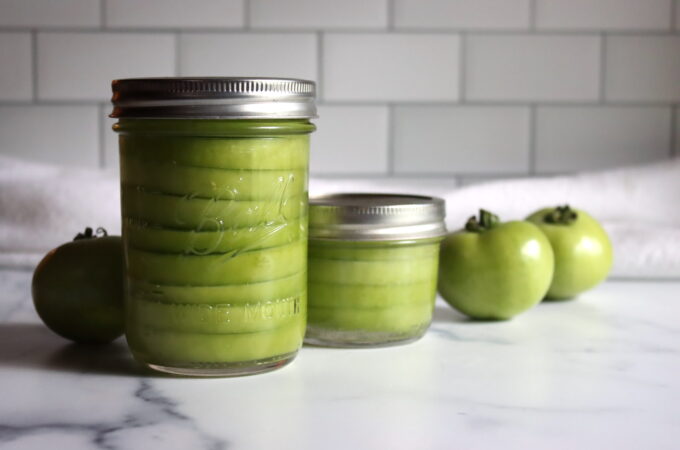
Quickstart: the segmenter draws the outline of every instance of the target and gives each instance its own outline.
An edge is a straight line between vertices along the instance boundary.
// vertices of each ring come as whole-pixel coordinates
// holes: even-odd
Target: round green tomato
[[[489,214],[482,210],[479,229],[470,226],[471,217],[465,229],[452,233],[445,238],[441,246],[438,288],[440,294],[449,304],[461,312],[474,319],[499,320],[508,319],[532,307],[541,301],[548,289],[553,275],[553,252],[545,235],[532,223],[520,221],[484,224],[484,214]]]
[[[122,243],[120,237],[113,236],[79,239],[65,244],[51,251],[44,257],[35,270],[32,282],[32,294],[36,311],[45,324],[54,332],[70,340],[87,343],[104,343],[109,342],[122,335],[124,327],[123,300],[123,264]]]
[[[606,278],[611,268],[613,260],[612,245],[606,232],[596,220],[584,211],[571,209],[567,207],[541,209],[531,215],[526,219],[539,226],[551,243],[555,256],[555,271],[552,282],[546,297],[550,299],[560,299],[571,298],[594,287]]]

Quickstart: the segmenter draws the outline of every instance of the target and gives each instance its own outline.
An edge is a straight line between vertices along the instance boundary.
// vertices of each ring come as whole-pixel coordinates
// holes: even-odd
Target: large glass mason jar
[[[153,369],[182,375],[207,376],[245,375],[274,369],[292,361],[302,343],[306,324],[306,280],[309,134],[316,128],[308,120],[316,116],[314,82],[302,80],[259,78],[161,78],[116,80],[112,83],[114,108],[111,117],[119,118],[113,129],[119,134],[123,236],[126,272],[126,338],[135,359]]]

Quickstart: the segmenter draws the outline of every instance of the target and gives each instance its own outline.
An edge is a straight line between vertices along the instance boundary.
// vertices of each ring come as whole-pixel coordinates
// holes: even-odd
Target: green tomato
[[[445,237],[441,247],[438,289],[442,297],[453,307],[472,318],[490,320],[506,320],[532,307],[541,301],[548,289],[553,275],[553,254],[549,241],[536,225],[528,222],[516,221],[500,223],[495,215],[482,210],[479,221],[472,216],[464,228]]]
[[[93,237],[91,229],[87,228],[85,235],[79,234],[74,241],[65,244],[51,251],[44,257],[35,270],[32,282],[32,295],[36,311],[48,328],[65,338],[78,342],[89,343],[107,343],[122,335],[124,329],[123,298],[123,256],[121,239],[117,236]]]
[[[531,214],[527,219],[539,226],[551,243],[555,256],[555,271],[551,285],[547,293],[547,299],[562,299],[571,298],[594,287],[606,278],[611,268],[613,260],[612,245],[606,232],[596,220],[584,211],[571,209],[566,207],[546,208]]]

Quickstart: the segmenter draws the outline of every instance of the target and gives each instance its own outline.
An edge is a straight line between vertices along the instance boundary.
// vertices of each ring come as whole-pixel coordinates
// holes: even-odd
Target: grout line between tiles
[[[599,62],[600,66],[599,79],[599,96],[600,104],[604,104],[606,95],[606,72],[607,50],[607,35],[604,33],[600,33],[600,49]]]
[[[101,98],[102,99],[80,100],[40,100],[29,101],[13,100],[0,100],[0,106],[23,106],[27,105],[44,106],[96,106],[107,99]]]
[[[418,34],[450,35],[465,32],[470,35],[509,36],[523,35],[575,37],[585,35],[597,35],[604,31],[601,29],[541,29],[533,30],[525,28],[520,29],[506,28],[468,28],[464,27],[448,28],[402,28],[391,30],[384,28],[332,27],[322,29],[306,27],[285,28],[265,27],[254,29],[250,27],[249,32],[263,34],[288,34],[313,33],[317,31],[348,34]],[[658,29],[649,29],[647,30],[606,30],[607,34],[621,36],[680,36],[680,30]],[[148,26],[112,27],[107,25],[104,31],[112,33],[128,33],[151,34],[173,31],[178,27],[152,27]],[[188,33],[218,33],[231,34],[244,32],[244,27],[234,26],[212,27],[190,27],[181,27],[182,31]],[[101,26],[78,26],[68,27],[47,26],[39,28],[41,32],[59,33],[89,33],[102,31]],[[11,32],[30,31],[36,27],[28,26],[6,26],[0,26],[0,32]]]
[[[250,30],[252,26],[251,23],[251,4],[250,0],[243,0],[243,26],[244,30]]]
[[[395,137],[394,135],[395,131],[395,107],[392,103],[387,106],[387,173],[389,176],[393,176],[395,172],[395,145],[394,147]]]
[[[107,27],[106,5],[106,0],[101,0],[99,1],[99,5],[100,11],[99,9],[100,28],[102,29],[106,29]]]
[[[38,35],[37,30],[31,30],[31,64],[32,86],[32,102],[35,103],[38,101],[38,44],[37,46]]]
[[[670,25],[670,27],[671,31],[675,30],[678,31],[676,29],[680,24],[677,23],[677,19],[678,9],[680,6],[680,0],[673,0],[671,3]]]
[[[596,107],[600,106],[614,108],[655,107],[668,107],[680,104],[680,103],[671,101],[664,102],[652,101],[609,101],[603,104],[599,100],[589,101],[537,101],[529,99],[513,101],[491,100],[487,101],[473,100],[466,100],[464,103],[460,101],[417,101],[405,100],[403,101],[386,99],[380,100],[333,100],[320,101],[319,103],[324,105],[341,106],[383,106],[390,103],[400,106],[411,107],[456,107],[467,106],[496,108],[505,107],[523,107],[531,105],[568,108],[577,107]]]
[[[459,61],[459,99],[461,104],[465,104],[467,96],[466,91],[467,87],[466,86],[467,81],[466,72],[466,61],[468,40],[466,31],[460,34]]]
[[[537,4],[536,0],[530,0],[529,9],[529,29],[532,31],[536,31],[537,27],[536,25],[537,19],[536,21],[537,15]]]
[[[174,68],[175,76],[180,76],[181,71],[180,54],[181,31],[179,29],[174,35],[174,60],[175,58],[174,64]]]
[[[536,175],[537,141],[537,105],[531,104],[529,112],[529,175]]]
[[[387,0],[387,30],[390,31],[394,31],[395,29],[395,9],[394,0]]]
[[[317,101],[323,99],[323,89],[324,79],[323,62],[324,50],[323,41],[324,37],[322,32],[318,31],[316,34],[317,40],[317,55],[316,53],[317,61]]]

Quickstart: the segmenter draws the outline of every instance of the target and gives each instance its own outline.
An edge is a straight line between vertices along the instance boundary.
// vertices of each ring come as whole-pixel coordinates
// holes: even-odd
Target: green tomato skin
[[[549,239],[555,255],[555,271],[551,285],[547,293],[546,299],[565,299],[572,298],[594,287],[606,278],[611,268],[613,261],[613,252],[611,242],[606,232],[596,220],[584,211],[576,210],[577,218],[572,224],[554,224],[545,222],[543,218],[555,208],[546,208],[532,214],[527,219],[537,225]]]
[[[70,340],[85,343],[107,343],[122,335],[124,327],[123,298],[123,256],[121,239],[117,235],[79,240],[67,243],[49,252],[38,265],[34,273],[32,283],[32,294],[35,308],[42,321],[54,332]]]
[[[453,307],[471,318],[487,320],[507,320],[539,303],[547,292],[553,275],[554,257],[548,239],[534,224],[521,221],[513,221],[500,224],[490,230],[479,232],[457,231],[446,237],[442,244],[441,249],[438,290],[442,297]]]

